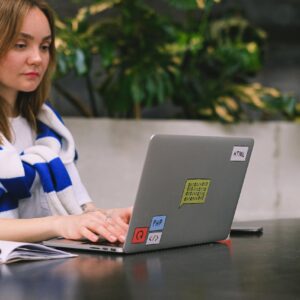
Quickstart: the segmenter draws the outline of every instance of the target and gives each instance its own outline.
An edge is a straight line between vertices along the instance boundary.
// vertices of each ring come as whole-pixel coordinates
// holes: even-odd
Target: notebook
[[[241,191],[254,143],[253,138],[227,137],[213,137],[182,135],[153,135],[150,140],[146,157],[134,205],[132,217],[130,221],[128,233],[124,244],[116,244],[97,242],[67,240],[63,238],[58,238],[44,241],[45,245],[56,247],[96,251],[105,251],[119,253],[132,253],[150,251],[197,244],[203,244],[222,240],[228,237]]]

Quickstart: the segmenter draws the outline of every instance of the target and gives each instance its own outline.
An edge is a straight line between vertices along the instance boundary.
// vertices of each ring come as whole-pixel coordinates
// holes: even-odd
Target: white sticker
[[[146,245],[150,245],[159,244],[161,239],[162,233],[163,232],[151,232],[150,234],[149,232],[148,238],[146,244]]]
[[[231,157],[230,161],[246,161],[248,149],[248,147],[234,146]]]

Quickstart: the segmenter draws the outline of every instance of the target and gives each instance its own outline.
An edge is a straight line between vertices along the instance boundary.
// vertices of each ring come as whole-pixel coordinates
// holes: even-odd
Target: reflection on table
[[[79,256],[75,258],[49,261],[24,262],[0,266],[0,299],[44,299],[167,299],[258,299],[262,298],[279,299],[296,299],[300,294],[298,279],[300,275],[300,244],[299,240],[300,220],[281,220],[276,221],[267,221],[258,223],[264,226],[264,234],[260,236],[232,237],[231,243],[223,244],[217,243],[130,255],[95,254],[84,252],[76,252]]]

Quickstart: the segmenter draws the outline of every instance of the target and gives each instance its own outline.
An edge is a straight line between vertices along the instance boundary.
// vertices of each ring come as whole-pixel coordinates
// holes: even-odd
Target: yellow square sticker
[[[188,179],[185,184],[185,185],[182,197],[180,203],[180,207],[187,204],[204,204],[207,195],[211,180],[207,179]]]

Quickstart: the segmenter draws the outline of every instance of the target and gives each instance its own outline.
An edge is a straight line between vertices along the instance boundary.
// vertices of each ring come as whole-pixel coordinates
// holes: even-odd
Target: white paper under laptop
[[[126,240],[123,245],[93,243],[86,241],[73,241],[60,238],[44,241],[45,245],[57,247],[99,251],[108,251],[126,253],[142,252],[189,245],[213,242],[225,239],[229,234],[238,201],[255,140],[250,138],[187,136],[177,135],[153,135],[150,141],[139,186]]]

